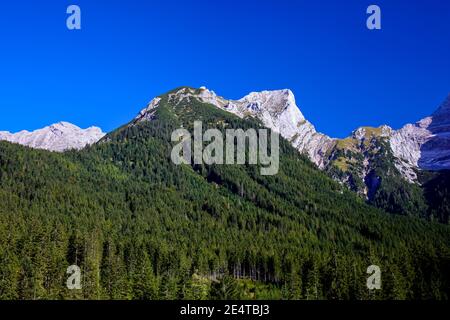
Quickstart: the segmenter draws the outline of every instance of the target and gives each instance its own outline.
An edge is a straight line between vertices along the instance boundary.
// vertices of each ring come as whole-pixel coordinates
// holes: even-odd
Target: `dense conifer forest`
[[[392,215],[367,204],[359,197],[321,172],[281,138],[280,173],[273,176],[261,176],[256,165],[175,165],[170,161],[172,131],[182,126],[190,129],[194,120],[201,120],[207,126],[222,129],[259,127],[260,123],[250,119],[243,120],[209,105],[198,103],[171,105],[164,96],[153,121],[126,125],[108,135],[99,143],[83,150],[58,154],[0,142],[0,299],[448,299],[450,295],[450,226],[413,216]],[[382,290],[369,291],[366,286],[367,267],[373,264],[380,266],[382,273]],[[66,287],[67,267],[74,264],[82,269],[82,290],[70,290]],[[428,183],[437,190],[445,190],[446,179],[434,179]],[[438,206],[431,209],[437,216],[442,208]],[[440,196],[433,192],[427,197]]]

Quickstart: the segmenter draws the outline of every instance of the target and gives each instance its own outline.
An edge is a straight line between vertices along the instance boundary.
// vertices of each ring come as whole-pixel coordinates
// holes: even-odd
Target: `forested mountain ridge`
[[[99,143],[83,150],[58,154],[0,142],[0,282],[0,299],[206,299],[445,299],[449,298],[450,242],[450,226],[424,221],[414,217],[392,216],[371,206],[320,171],[285,140],[280,141],[280,173],[274,176],[260,176],[258,166],[190,165],[175,166],[170,159],[171,133],[181,126],[191,129],[193,120],[201,120],[207,128],[259,128],[262,124],[254,119],[241,119],[232,114],[196,100],[173,104],[167,95],[163,95],[158,106],[145,121],[133,121],[108,135]],[[366,268],[374,263],[382,269],[382,290],[370,292],[366,286]],[[67,267],[74,263],[82,268],[82,290],[68,290],[65,285]]]
[[[177,104],[181,101],[197,101],[209,104],[244,119],[255,118],[265,126],[277,132],[302,154],[307,155],[309,159],[333,178],[361,196],[369,203],[390,213],[416,216],[449,224],[450,208],[446,199],[441,197],[425,197],[431,192],[419,177],[434,175],[445,177],[444,170],[448,165],[447,154],[449,149],[448,136],[450,113],[450,95],[432,116],[424,119],[413,125],[409,124],[399,130],[395,130],[385,125],[378,128],[368,127],[361,127],[354,131],[351,136],[344,139],[333,139],[316,131],[314,127],[303,115],[296,103],[294,95],[290,90],[281,90],[253,92],[239,100],[230,100],[222,97],[204,87],[198,88],[181,87],[171,91],[167,96],[172,104]],[[162,99],[156,97],[139,114],[135,122],[151,120]],[[442,208],[438,215],[433,208],[438,205]],[[450,189],[450,181],[446,181],[445,190]],[[424,158],[429,165],[421,167]],[[447,194],[441,190],[438,194]],[[440,170],[432,172],[427,169]]]

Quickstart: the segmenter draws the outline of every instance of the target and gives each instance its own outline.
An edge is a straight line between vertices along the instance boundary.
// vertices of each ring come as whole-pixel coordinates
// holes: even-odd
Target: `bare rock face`
[[[304,117],[297,105],[292,91],[285,89],[286,90],[266,91],[255,93],[251,93],[238,101],[239,107],[238,109],[241,116],[248,113],[262,121],[265,126],[277,132],[286,139],[298,150],[302,153],[307,154],[312,161],[321,168],[325,165],[325,156],[327,151],[333,144],[333,139],[316,131],[315,127],[308,121]]]
[[[433,170],[450,169],[450,94],[446,100],[431,117],[431,120],[427,128],[431,135],[427,141],[422,145],[421,152],[421,157],[419,160],[419,167],[426,169]]]
[[[15,143],[27,146],[32,148],[49,150],[50,151],[61,152],[72,149],[81,149],[88,145],[94,144],[98,141],[105,135],[99,127],[91,127],[87,129],[82,129],[72,124],[65,122],[60,122],[58,123],[32,132],[26,131],[22,131],[14,134],[9,132],[0,131],[0,140],[4,140]]]
[[[161,100],[158,96],[157,98],[153,99],[144,109],[139,112],[138,116],[134,119],[133,123],[138,123],[142,121],[149,121],[153,119],[157,107],[158,107]]]
[[[409,181],[413,181],[417,179],[417,176],[414,169],[419,167],[419,161],[422,156],[421,148],[429,139],[432,133],[426,129],[431,121],[431,117],[428,117],[415,124],[407,124],[402,128],[394,132],[390,138],[390,143],[394,156],[399,160],[397,166],[397,167]]]
[[[426,170],[435,170],[450,169],[450,94],[442,105],[429,117],[427,117],[414,124],[408,124],[399,130],[395,131],[390,140],[391,146],[395,157],[399,159],[405,169],[409,172],[409,168],[418,168]]]

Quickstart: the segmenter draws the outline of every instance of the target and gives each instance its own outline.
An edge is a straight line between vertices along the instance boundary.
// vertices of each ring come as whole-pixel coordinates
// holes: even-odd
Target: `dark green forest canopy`
[[[257,128],[261,123],[250,119],[243,120],[209,105],[193,101],[171,106],[164,95],[154,120],[125,126],[106,136],[101,142],[82,151],[72,151],[61,154],[36,150],[0,141],[0,298],[9,299],[319,299],[448,299],[450,294],[450,226],[411,217],[391,215],[366,204],[357,196],[316,169],[312,163],[281,138],[280,173],[274,176],[261,176],[257,166],[242,165],[224,166],[185,165],[175,166],[170,159],[172,131],[182,126],[190,129],[194,120],[202,120],[205,128]],[[380,265],[382,272],[382,290],[370,293],[366,286],[366,268],[373,264]],[[82,291],[72,291],[66,288],[67,266],[78,264],[82,270]]]

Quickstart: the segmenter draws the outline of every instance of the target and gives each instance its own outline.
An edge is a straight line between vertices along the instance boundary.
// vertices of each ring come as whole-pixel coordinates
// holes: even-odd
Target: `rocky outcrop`
[[[393,133],[390,142],[394,155],[400,162],[401,169],[404,170],[410,179],[415,180],[416,176],[412,171],[417,168],[425,170],[437,170],[450,169],[450,94],[442,105],[429,117],[423,119],[414,124],[408,124]]]

